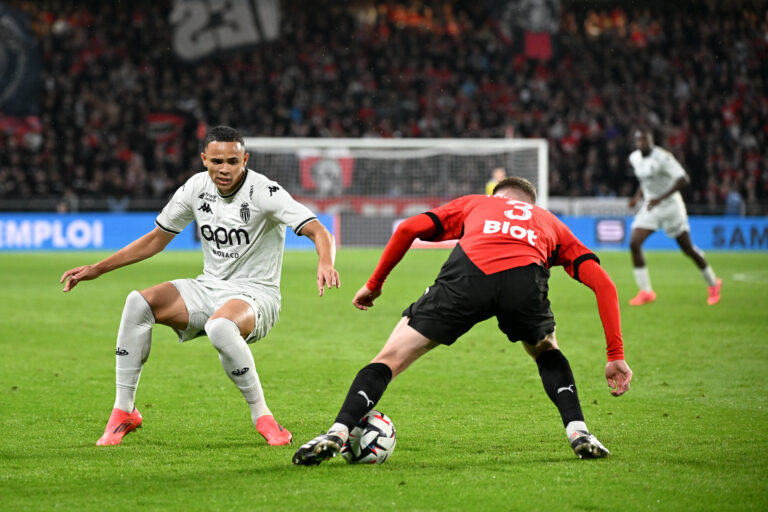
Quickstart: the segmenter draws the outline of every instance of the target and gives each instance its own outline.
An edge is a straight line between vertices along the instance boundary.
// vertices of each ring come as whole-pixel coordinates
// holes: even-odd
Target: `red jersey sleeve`
[[[436,230],[430,238],[421,238],[426,241],[441,241],[458,239],[462,237],[464,228],[464,220],[466,216],[466,209],[478,196],[469,195],[461,197],[447,203],[430,211],[425,213],[434,223]]]
[[[426,214],[420,214],[409,218],[400,223],[387,244],[376,268],[365,286],[370,290],[377,290],[381,289],[386,278],[392,270],[402,258],[417,237],[427,241],[435,234],[437,227],[432,218]]]
[[[579,240],[575,236],[565,224],[558,220],[556,224],[557,240],[557,244],[551,257],[550,266],[563,266],[566,272],[573,278],[580,281],[579,274],[579,268],[584,261],[591,260],[599,261],[596,255]]]
[[[600,265],[598,257],[593,253],[579,240],[575,236],[565,224],[557,220],[557,237],[558,241],[553,258],[552,265],[562,265],[567,273],[572,277],[590,288],[595,294],[599,313],[605,334],[608,361],[624,359],[621,329],[620,313],[616,288],[610,277]]]
[[[579,266],[579,274],[581,282],[593,290],[596,296],[598,308],[606,339],[608,361],[624,359],[623,343],[621,331],[621,321],[617,293],[615,285],[609,276],[596,260],[588,260]]]

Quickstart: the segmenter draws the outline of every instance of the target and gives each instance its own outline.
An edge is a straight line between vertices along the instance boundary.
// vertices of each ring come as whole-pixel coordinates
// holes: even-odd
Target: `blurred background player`
[[[598,257],[582,244],[563,223],[547,210],[535,206],[536,190],[526,179],[512,177],[503,180],[496,186],[493,196],[479,195],[463,196],[433,210],[407,219],[400,224],[385,248],[379,263],[369,281],[354,295],[353,304],[361,311],[373,306],[389,273],[402,258],[416,238],[433,241],[460,239],[434,282],[419,299],[408,307],[379,354],[357,374],[334,423],[328,431],[301,446],[293,456],[293,464],[314,465],[335,456],[348,438],[349,430],[376,405],[390,382],[417,359],[440,344],[451,345],[477,322],[496,316],[500,328],[512,343],[522,339],[524,349],[536,361],[545,391],[560,413],[571,448],[579,458],[605,458],[610,452],[587,430],[569,362],[558,348],[555,336],[555,323],[548,297],[549,267],[562,265],[569,275],[592,289],[595,294],[607,344],[605,375],[613,395],[620,396],[629,389],[632,373],[624,359],[618,300],[615,285],[599,264]]]
[[[504,168],[498,167],[492,171],[492,176],[490,180],[486,183],[485,192],[486,195],[492,195],[496,185],[502,180],[506,178],[506,172]]]
[[[339,287],[339,276],[334,267],[335,247],[333,238],[308,208],[297,202],[275,182],[247,168],[248,157],[242,136],[233,128],[220,126],[210,130],[204,142],[202,161],[207,170],[194,175],[178,190],[156,219],[155,229],[98,263],[70,269],[63,274],[64,292],[70,291],[81,281],[94,279],[109,271],[149,258],[161,251],[193,220],[199,227],[204,260],[203,274],[194,279],[179,279],[130,293],[126,300],[117,337],[116,360],[116,396],[113,409],[103,436],[96,443],[100,446],[120,444],[125,435],[142,425],[142,416],[135,407],[135,395],[142,368],[150,353],[152,325],[158,323],[174,328],[181,342],[206,334],[219,353],[220,362],[249,405],[254,425],[271,446],[291,443],[291,433],[277,423],[266,403],[251,351],[247,345],[264,337],[277,320],[280,308],[280,280],[286,225],[313,241],[318,252],[317,285],[321,297],[326,287]]]
[[[630,301],[630,305],[637,306],[652,302],[656,299],[656,293],[653,291],[642,248],[644,241],[656,230],[663,229],[668,236],[676,240],[682,251],[695,262],[708,286],[708,304],[713,305],[719,303],[722,280],[716,277],[714,271],[708,264],[702,251],[692,243],[686,209],[680,190],[689,183],[689,177],[683,168],[669,151],[654,145],[651,132],[646,129],[637,129],[634,135],[636,150],[630,154],[629,161],[639,182],[638,189],[629,202],[629,207],[634,207],[642,196],[643,202],[632,223],[630,245],[635,279],[640,292]]]

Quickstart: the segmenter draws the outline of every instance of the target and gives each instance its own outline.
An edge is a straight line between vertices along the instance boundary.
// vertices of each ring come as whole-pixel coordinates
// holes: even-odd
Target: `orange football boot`
[[[656,293],[652,291],[640,290],[634,298],[630,300],[629,304],[632,306],[638,306],[646,304],[652,302],[656,300]]]
[[[143,419],[137,408],[131,414],[114,407],[111,414],[107,425],[103,434],[96,444],[98,446],[103,446],[116,445],[120,444],[124,436],[136,429],[141,427]]]
[[[267,441],[269,445],[276,446],[290,444],[292,441],[292,434],[286,429],[275,421],[274,417],[271,415],[263,415],[258,418],[256,425],[257,430]]]
[[[708,297],[707,301],[708,305],[713,305],[717,304],[720,300],[720,293],[722,285],[722,279],[718,278],[715,285],[708,287]]]

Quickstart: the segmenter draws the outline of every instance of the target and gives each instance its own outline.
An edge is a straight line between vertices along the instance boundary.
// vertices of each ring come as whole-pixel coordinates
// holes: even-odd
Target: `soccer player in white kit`
[[[637,213],[631,227],[630,245],[636,282],[639,288],[638,294],[630,301],[630,305],[637,306],[653,302],[656,298],[656,294],[653,290],[642,249],[642,245],[649,235],[662,228],[668,236],[675,239],[683,252],[695,262],[708,286],[708,304],[713,305],[719,302],[722,283],[707,262],[703,252],[692,243],[686,209],[680,192],[689,182],[689,176],[670,152],[653,144],[652,134],[647,129],[640,129],[635,132],[635,142],[637,149],[630,154],[629,161],[639,182],[638,190],[628,203],[633,208],[642,197],[644,199],[640,209]]]
[[[320,297],[327,288],[340,286],[339,274],[334,267],[335,240],[310,210],[296,201],[278,184],[246,167],[248,159],[243,138],[237,130],[224,126],[212,128],[205,139],[202,161],[207,170],[196,174],[180,187],[158,216],[155,229],[98,263],[70,269],[63,274],[64,292],[70,291],[81,281],[94,279],[111,270],[146,259],[163,250],[174,237],[193,221],[197,222],[204,258],[204,273],[194,279],[180,279],[159,284],[141,291],[132,291],[127,297],[117,337],[116,358],[116,398],[106,429],[96,445],[119,445],[125,435],[142,425],[142,416],[135,407],[135,395],[142,367],[150,353],[152,325],[158,323],[174,328],[181,343],[206,333],[218,352],[223,369],[239,389],[250,408],[252,420],[258,432],[272,445],[287,445],[292,439],[290,432],[277,423],[266,403],[250,349],[247,345],[265,336],[277,320],[281,301],[279,286],[286,226],[314,241],[318,255],[317,282]]]

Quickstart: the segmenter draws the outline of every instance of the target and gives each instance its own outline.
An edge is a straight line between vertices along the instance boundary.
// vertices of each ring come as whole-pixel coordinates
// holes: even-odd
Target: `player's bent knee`
[[[240,342],[245,343],[240,333],[240,329],[234,321],[223,317],[217,317],[207,321],[205,325],[205,331],[214,347],[220,351],[224,349],[228,346]]]
[[[557,344],[554,332],[548,334],[534,345],[530,345],[524,344],[526,351],[535,359],[545,352],[551,350],[556,350],[559,348]]]
[[[381,363],[389,367],[392,373],[392,378],[394,378],[405,370],[422,355],[426,351],[412,350],[387,350],[385,349],[378,354],[370,363]]]
[[[151,325],[155,323],[155,319],[151,308],[148,302],[141,293],[135,290],[130,292],[126,298],[123,313],[123,318],[131,321],[136,324],[143,325]]]

